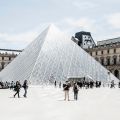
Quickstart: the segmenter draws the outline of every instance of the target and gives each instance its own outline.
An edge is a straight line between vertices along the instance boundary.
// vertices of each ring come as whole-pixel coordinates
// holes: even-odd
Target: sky
[[[33,40],[39,35],[41,30],[41,26],[45,26],[50,24],[51,23],[55,24],[58,27],[63,31],[66,32],[72,36],[77,32],[82,31],[86,31],[91,32],[93,38],[95,42],[102,40],[120,37],[120,9],[119,4],[120,6],[120,0],[0,0],[0,48],[19,49],[23,49]]]

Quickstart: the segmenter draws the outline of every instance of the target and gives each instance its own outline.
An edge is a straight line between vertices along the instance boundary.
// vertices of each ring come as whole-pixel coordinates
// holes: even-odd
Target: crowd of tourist
[[[28,83],[26,79],[23,84],[23,85],[19,82],[21,81],[12,82],[14,81],[10,82],[5,81],[7,82],[0,82],[0,88],[3,89],[9,89],[15,91],[15,93],[13,97],[16,97],[17,94],[19,99],[20,97],[20,89],[23,88],[24,90],[25,91],[23,96],[26,97],[27,97],[27,95]]]
[[[69,91],[70,87],[73,87],[74,99],[74,100],[78,100],[78,93],[79,89],[84,88],[88,89],[89,88],[97,87],[97,88],[101,87],[101,82],[99,81],[93,82],[95,81],[78,81],[74,82],[66,81],[64,85],[63,83],[63,89],[65,93],[65,99],[63,100],[69,100],[67,101],[71,100],[69,98]]]
[[[100,81],[88,81],[82,80],[84,81],[66,81],[63,85],[63,90],[65,95],[64,96],[64,100],[69,100],[67,101],[71,100],[69,98],[69,91],[71,87],[73,90],[74,96],[74,100],[78,100],[78,95],[79,89],[89,89],[90,88],[91,89],[96,88],[100,88],[101,86],[104,87],[106,86],[110,88],[115,88],[116,87],[120,88],[120,82],[117,84],[115,84],[113,80],[109,83],[107,84],[105,84]],[[58,83],[59,88],[61,88],[61,82],[58,82],[57,84],[56,80],[54,83],[55,87],[56,87]]]
[[[5,81],[7,82],[4,82],[0,81],[0,89],[5,89],[10,88],[11,84],[12,83]]]
[[[54,81],[54,85],[55,87],[59,86],[59,88],[63,87],[63,90],[65,95],[64,100],[68,100],[69,102],[69,91],[71,87],[73,90],[74,96],[74,100],[78,100],[78,93],[80,89],[87,89],[100,88],[101,86],[105,87],[105,83],[104,85],[101,81],[88,81],[82,80],[84,81],[66,81],[63,85],[60,80],[60,82],[56,81]],[[27,95],[28,83],[26,79],[22,85],[20,82],[21,81],[12,82],[14,81],[10,82],[2,82],[1,80],[0,85],[0,89],[9,89],[15,91],[15,95],[14,93],[13,97],[16,97],[17,94],[18,98],[20,98],[20,91],[22,87],[24,90],[24,95],[22,96],[27,97]],[[119,89],[120,87],[120,82],[117,84],[115,84],[113,80],[108,84],[106,85],[110,88],[115,88],[117,85]]]

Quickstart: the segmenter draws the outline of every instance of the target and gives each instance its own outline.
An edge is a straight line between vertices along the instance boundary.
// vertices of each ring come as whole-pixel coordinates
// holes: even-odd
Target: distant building
[[[94,44],[94,42],[91,43],[92,44],[93,43],[92,47],[84,47],[84,43],[82,42],[81,43],[81,44],[76,43],[84,49],[93,57],[111,72],[118,78],[120,79],[120,36],[119,38],[115,38],[106,40],[100,41],[97,42],[97,45]],[[81,38],[79,39],[84,39],[79,41],[84,41],[85,41],[83,36],[82,38],[80,37]],[[76,33],[77,34],[76,32],[75,36],[76,38]],[[77,36],[78,39],[79,37],[79,36]],[[79,33],[82,34],[82,32]],[[83,43],[83,47],[82,45]],[[93,38],[92,40],[93,41]]]
[[[23,52],[21,50],[17,50],[5,49],[0,49],[0,71],[6,67],[16,56],[17,58],[17,55],[21,52]]]

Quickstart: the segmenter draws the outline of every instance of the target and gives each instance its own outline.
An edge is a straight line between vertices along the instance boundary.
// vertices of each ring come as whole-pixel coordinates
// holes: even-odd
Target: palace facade
[[[101,41],[99,41],[98,40],[97,45],[96,47],[86,49],[87,52],[99,62],[111,72],[118,78],[120,79],[120,38],[115,38],[113,39]]]
[[[116,77],[120,79],[120,37],[106,40],[98,41],[97,44],[94,43],[92,38],[90,33],[90,35],[86,35],[88,36],[85,38],[83,32],[80,32],[79,37],[75,35],[75,37],[76,41],[80,41],[81,45],[77,44],[80,46],[84,49],[93,57],[102,65],[115,75]],[[84,43],[85,45],[84,41],[88,41],[86,42],[87,46],[87,47],[85,46],[84,48]]]
[[[11,50],[7,49],[0,49],[0,71],[6,67],[16,56],[17,58],[17,55],[22,51],[20,50],[13,50],[9,49]]]

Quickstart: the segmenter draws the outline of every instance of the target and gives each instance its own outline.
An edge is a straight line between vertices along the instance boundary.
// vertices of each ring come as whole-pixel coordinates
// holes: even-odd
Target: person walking
[[[65,93],[65,99],[63,100],[66,100],[66,98],[69,102],[69,92],[70,84],[68,82],[67,80],[65,84],[63,84],[63,89]]]
[[[74,96],[74,100],[78,100],[78,91],[79,91],[77,83],[74,83],[73,88]]]
[[[111,82],[111,84],[110,88],[115,88],[115,84],[113,79]]]
[[[14,99],[15,97],[18,93],[18,98],[20,98],[19,94],[20,92],[21,85],[19,81],[17,81],[15,87],[14,86],[14,91],[16,91],[15,95],[14,93]]]
[[[118,84],[118,88],[120,88],[120,81]]]
[[[54,85],[56,88],[57,83],[58,82],[54,81]]]
[[[61,80],[59,83],[59,88],[61,88]]]
[[[10,84],[10,89],[13,89],[14,87],[14,85],[13,80]]]
[[[25,80],[22,87],[24,88],[24,92],[25,91],[23,96],[26,97],[27,97],[27,94],[28,84],[27,80]]]

